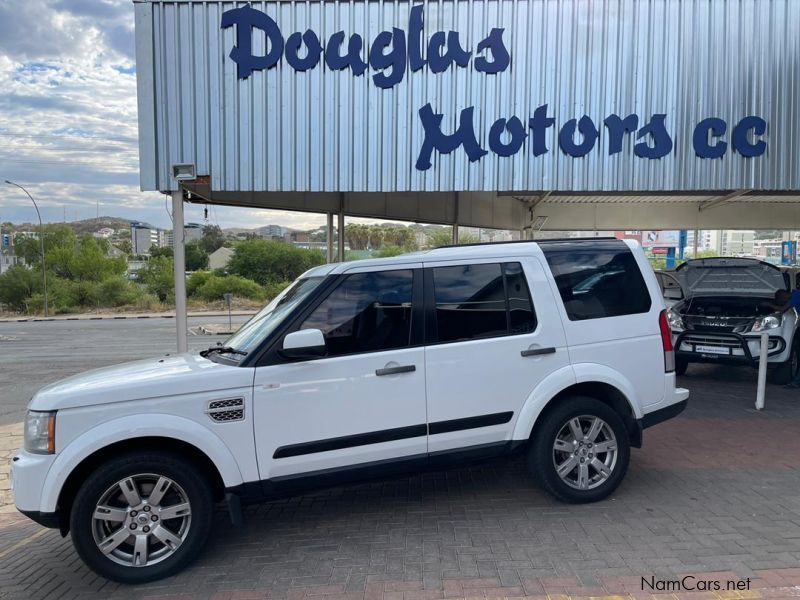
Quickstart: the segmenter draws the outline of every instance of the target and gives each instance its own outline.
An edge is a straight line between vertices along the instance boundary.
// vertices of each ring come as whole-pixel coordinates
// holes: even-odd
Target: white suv
[[[160,357],[92,371],[43,388],[31,401],[25,427],[25,447],[13,460],[13,483],[17,508],[39,523],[71,533],[77,551],[88,565],[105,577],[133,584],[173,574],[192,560],[208,541],[215,501],[226,501],[233,523],[241,523],[241,504],[293,494],[312,488],[405,471],[461,466],[473,460],[518,452],[526,453],[531,473],[549,493],[566,502],[593,502],[611,495],[626,474],[631,446],[641,446],[642,429],[679,414],[686,404],[689,391],[676,388],[672,339],[659,286],[639,246],[609,238],[464,246],[396,257],[322,266],[306,273],[241,328],[226,344],[200,353]]]

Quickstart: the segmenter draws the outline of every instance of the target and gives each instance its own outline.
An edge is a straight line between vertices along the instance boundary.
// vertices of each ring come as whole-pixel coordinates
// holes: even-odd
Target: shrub
[[[265,300],[271,300],[283,291],[287,287],[292,283],[284,280],[284,282],[280,282],[272,283],[266,286],[265,287]]]
[[[407,251],[403,248],[392,244],[384,244],[374,255],[375,257],[380,258],[397,256],[405,253]]]
[[[306,250],[282,241],[257,239],[243,241],[238,244],[228,265],[228,271],[232,274],[249,278],[262,285],[267,285],[274,282],[289,281],[293,280],[309,268],[324,263],[325,258],[323,253],[318,250]]]
[[[221,300],[225,293],[231,293],[237,297],[258,300],[264,298],[264,292],[263,288],[253,281],[239,276],[233,275],[222,277],[214,275],[209,275],[203,284],[196,289],[193,295],[207,301]]]
[[[188,276],[186,285],[187,291],[187,296],[192,297],[196,295],[198,289],[204,285],[214,274],[208,271],[204,271],[196,271]]]
[[[99,305],[106,307],[116,307],[135,304],[143,294],[142,290],[139,287],[123,277],[114,277],[105,280],[98,285],[96,292]]]

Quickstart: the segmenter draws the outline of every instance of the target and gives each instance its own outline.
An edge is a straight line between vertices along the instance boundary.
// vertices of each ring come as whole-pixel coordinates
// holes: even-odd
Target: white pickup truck
[[[685,373],[690,363],[713,363],[757,365],[760,353],[760,337],[765,331],[769,336],[768,360],[774,383],[788,383],[797,375],[800,364],[800,339],[797,335],[798,323],[796,310],[776,311],[774,307],[776,292],[789,289],[789,277],[776,266],[756,259],[719,257],[689,260],[670,273],[659,275],[669,307],[669,317],[676,349],[676,370],[679,375]],[[677,285],[669,285],[669,277],[674,278]]]

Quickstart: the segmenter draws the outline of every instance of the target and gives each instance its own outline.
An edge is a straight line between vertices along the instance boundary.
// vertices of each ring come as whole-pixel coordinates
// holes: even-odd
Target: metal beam
[[[184,353],[188,351],[187,298],[186,293],[186,276],[184,223],[183,190],[172,191],[173,244],[174,266],[174,276],[177,346],[178,353]]]
[[[709,202],[702,203],[698,207],[698,211],[702,212],[703,211],[719,206],[744,195],[752,190],[747,189],[741,189],[743,190],[738,190]]]
[[[326,262],[330,263],[334,262],[334,234],[333,213],[329,212],[327,214],[326,247]]]

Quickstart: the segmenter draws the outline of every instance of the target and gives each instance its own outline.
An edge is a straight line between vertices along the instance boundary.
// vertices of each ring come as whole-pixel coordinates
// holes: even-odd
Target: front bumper
[[[674,345],[677,357],[686,359],[690,362],[707,362],[731,364],[746,364],[757,365],[759,361],[760,349],[760,335],[747,336],[731,332],[720,333],[712,332],[684,331],[678,334],[674,341]],[[769,335],[768,360],[772,362],[781,362],[781,355],[787,350],[787,343],[781,335]]]
[[[58,527],[56,513],[42,512],[41,505],[46,477],[55,459],[55,455],[34,454],[21,450],[13,458],[11,464],[11,483],[16,507],[19,511],[35,521],[49,527]]]

